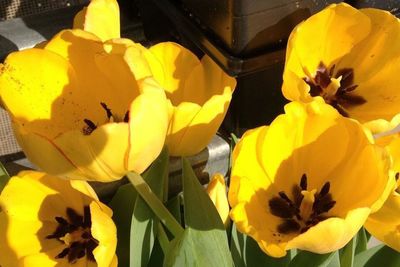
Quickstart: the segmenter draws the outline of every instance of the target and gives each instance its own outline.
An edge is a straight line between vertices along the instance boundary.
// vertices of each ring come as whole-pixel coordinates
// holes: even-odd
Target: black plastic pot
[[[255,55],[266,50],[275,50],[284,47],[288,36],[293,28],[300,22],[329,4],[341,1],[335,0],[259,0],[182,0],[182,4],[188,13],[193,15],[197,20],[197,23],[216,36],[230,53],[237,56],[248,56]]]

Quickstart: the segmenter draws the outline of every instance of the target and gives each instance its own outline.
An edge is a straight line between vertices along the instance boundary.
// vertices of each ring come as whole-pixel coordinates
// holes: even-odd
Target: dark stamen
[[[361,105],[367,102],[363,97],[357,95],[347,94],[343,94],[341,98],[337,101],[344,107],[348,107],[356,105]]]
[[[124,121],[125,122],[129,122],[129,111],[127,111],[124,116],[123,122]]]
[[[106,112],[107,118],[110,119],[113,115],[111,109],[109,109],[107,105],[104,103],[102,102],[100,103],[103,108]]]
[[[300,185],[301,189],[303,190],[307,190],[307,178],[306,174],[303,174],[301,178]]]
[[[286,220],[282,223],[278,225],[278,232],[284,234],[288,234],[298,232],[301,228],[300,224],[294,220],[292,219],[290,220]]]
[[[354,83],[354,72],[352,68],[347,68],[339,69],[334,76],[335,64],[331,68],[327,68],[321,61],[317,68],[316,72],[315,77],[306,77],[302,79],[309,85],[310,89],[309,94],[312,96],[320,96],[324,97],[326,103],[331,105],[338,110],[341,115],[348,117],[348,112],[344,109],[348,109],[366,103],[366,100],[361,96],[355,95],[353,94],[349,95],[348,93],[352,92],[359,86]],[[340,86],[334,95],[326,92],[326,90],[331,83],[331,77],[337,78],[341,77]]]
[[[83,121],[84,121],[86,125],[87,126],[83,127],[83,130],[82,131],[84,135],[90,135],[97,127],[92,121],[88,119],[84,119]]]
[[[71,234],[77,231],[81,232],[81,239],[76,240],[69,245],[68,247],[63,249],[55,258],[59,259],[67,257],[69,263],[73,264],[86,255],[86,258],[91,261],[95,261],[93,251],[98,245],[98,241],[94,239],[91,233],[91,219],[90,210],[89,206],[84,206],[84,215],[82,216],[75,211],[74,209],[70,208],[66,208],[67,219],[60,217],[55,217],[55,219],[59,224],[53,234],[47,236],[46,238],[51,239],[56,239],[61,242],[65,244],[62,238],[67,234]]]
[[[301,193],[302,190],[300,186],[298,185],[294,185],[292,189],[292,196],[293,194],[294,203],[297,208],[299,208],[304,197]]]
[[[91,221],[90,208],[89,206],[85,206],[84,209],[83,223],[83,227],[90,227],[91,225]]]
[[[399,178],[400,176],[400,174],[398,171],[395,175],[396,182]]]
[[[60,224],[65,225],[69,223],[62,217],[55,217],[55,220]]]
[[[296,212],[287,201],[279,197],[274,197],[269,201],[269,205],[271,213],[276,216],[282,218],[292,218],[296,213]]]
[[[286,234],[298,232],[302,233],[306,231],[311,227],[328,218],[324,214],[331,210],[337,202],[332,199],[330,192],[330,182],[326,182],[321,188],[320,192],[316,193],[314,201],[312,205],[312,214],[307,218],[302,218],[300,208],[304,197],[300,192],[307,189],[307,175],[303,174],[298,185],[294,185],[292,189],[292,193],[294,201],[292,201],[284,191],[278,192],[278,196],[270,199],[268,204],[269,204],[271,214],[275,215],[283,220],[283,222],[277,226],[277,231],[282,234]]]
[[[330,182],[326,182],[323,186],[319,194],[320,196],[324,196],[329,193],[330,187]]]
[[[60,253],[54,258],[58,259],[63,258],[68,255],[70,249],[68,248],[64,248],[66,249],[63,249],[61,253]]]
[[[83,224],[83,216],[79,215],[74,209],[68,207],[66,212],[69,220],[74,226],[79,226]]]

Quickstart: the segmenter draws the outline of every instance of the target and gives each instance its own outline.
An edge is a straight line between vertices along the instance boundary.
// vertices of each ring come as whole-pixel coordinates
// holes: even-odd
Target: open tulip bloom
[[[229,197],[229,201],[232,208],[231,217],[239,230],[253,237],[267,254],[277,257],[283,257],[288,249],[297,248],[318,253],[327,253],[340,249],[355,235],[365,222],[370,213],[376,211],[387,197],[393,187],[393,181],[388,177],[389,159],[384,150],[372,144],[359,123],[343,117],[319,98],[307,104],[293,102],[285,106],[285,114],[277,117],[270,126],[260,127],[245,133],[233,152],[233,163]]]
[[[93,266],[106,267],[117,266],[117,260],[115,256],[116,242],[116,228],[111,218],[113,212],[99,201],[95,193],[85,181],[68,181],[37,172],[27,171],[21,173],[17,176],[11,178],[0,196],[0,247],[1,251],[0,258],[0,265],[5,267],[18,266],[58,267],[65,266]]]
[[[104,43],[93,34],[78,29],[62,31],[46,44],[43,49],[35,48],[13,53],[8,56],[0,72],[0,99],[11,115],[16,137],[27,156],[38,167],[52,174],[72,178],[102,181],[110,181],[119,179],[128,171],[143,172],[159,154],[163,147],[169,118],[165,93],[151,77],[142,76],[139,71],[135,72],[136,56],[142,52],[135,46],[129,46],[118,40]]]
[[[399,113],[400,97],[398,87],[400,80],[399,71],[400,73],[400,52],[398,48],[400,43],[400,23],[398,19],[386,11],[375,9],[362,9],[358,10],[346,4],[338,4],[330,6],[301,23],[294,29],[289,38],[287,49],[284,74],[283,93],[287,99],[306,102],[317,96],[322,96],[326,102],[336,108],[342,115],[356,119],[362,123],[373,122],[380,119],[389,121]]]

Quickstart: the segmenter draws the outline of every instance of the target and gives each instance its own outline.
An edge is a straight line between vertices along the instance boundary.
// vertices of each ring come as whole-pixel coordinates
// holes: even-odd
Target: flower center
[[[330,68],[328,68],[321,62],[318,67],[314,78],[310,75],[302,79],[310,86],[310,96],[322,96],[326,102],[335,108],[342,116],[348,117],[349,115],[346,109],[366,103],[366,100],[361,96],[354,94],[354,90],[359,86],[353,83],[354,79],[354,72],[352,68],[344,68],[337,71],[335,75],[333,75],[335,68],[335,64]]]
[[[100,103],[100,104],[103,109],[105,110],[107,119],[106,122],[128,122],[129,120],[129,111],[126,112],[123,118],[121,118],[115,114],[113,114],[111,109],[103,102]],[[82,133],[85,135],[89,135],[96,129],[98,125],[93,122],[92,120],[86,118],[83,120],[86,125],[82,128]]]
[[[68,246],[60,252],[55,258],[58,259],[67,257],[69,263],[74,264],[77,260],[86,256],[87,259],[91,261],[95,261],[93,250],[97,247],[99,242],[91,235],[91,215],[89,206],[84,206],[84,216],[79,215],[73,208],[67,208],[66,212],[67,214],[67,219],[60,217],[54,217],[58,224],[58,226],[54,232],[46,237],[48,239],[56,239]]]
[[[293,200],[289,198],[284,191],[279,192],[277,196],[269,200],[269,206],[272,214],[282,219],[282,223],[278,225],[277,231],[282,234],[297,233],[302,233],[308,230],[312,226],[328,218],[325,214],[336,204],[329,192],[330,190],[330,183],[326,182],[318,193],[316,189],[307,190],[307,178],[306,173],[302,175],[299,185],[294,185],[292,192]]]

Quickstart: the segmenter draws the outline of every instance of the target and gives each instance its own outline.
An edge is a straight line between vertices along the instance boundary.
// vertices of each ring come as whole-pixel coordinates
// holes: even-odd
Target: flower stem
[[[182,227],[173,216],[159,199],[152,191],[151,189],[142,177],[142,176],[134,172],[130,172],[126,175],[139,194],[145,201],[149,206],[155,214],[166,227],[175,237],[179,236],[183,233],[184,229]]]

